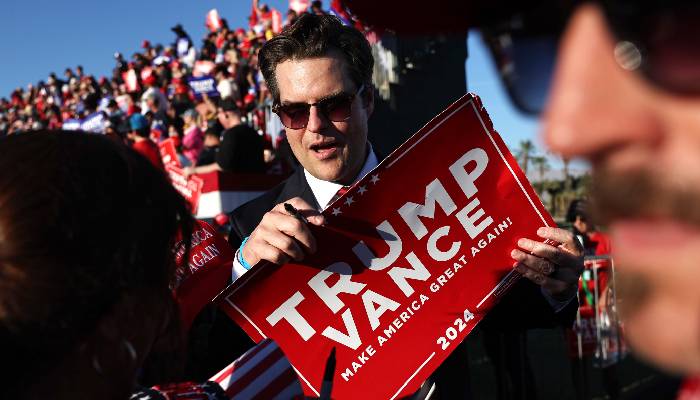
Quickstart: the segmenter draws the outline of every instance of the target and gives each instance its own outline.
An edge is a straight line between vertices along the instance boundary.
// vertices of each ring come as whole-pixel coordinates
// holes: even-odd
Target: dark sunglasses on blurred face
[[[306,127],[308,123],[310,114],[310,109],[312,106],[317,107],[319,112],[327,119],[334,122],[341,122],[346,121],[350,118],[352,111],[352,104],[356,96],[360,94],[364,88],[362,84],[354,94],[345,93],[341,93],[311,104],[305,103],[277,104],[273,106],[272,111],[276,113],[285,127],[291,129],[301,129]]]
[[[665,90],[683,95],[700,95],[700,1],[664,0],[603,0],[593,2],[603,9],[608,27],[615,38],[614,56],[622,68],[637,71],[650,82]],[[582,2],[544,1],[524,12],[513,16],[510,20],[480,27],[482,35],[494,58],[511,99],[521,111],[534,114],[541,112],[545,103],[555,65],[558,42],[572,13]]]

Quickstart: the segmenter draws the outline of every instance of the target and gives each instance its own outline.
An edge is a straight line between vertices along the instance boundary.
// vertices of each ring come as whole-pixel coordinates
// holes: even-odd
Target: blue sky
[[[61,76],[65,68],[81,64],[88,74],[109,76],[114,65],[113,54],[118,51],[129,57],[139,49],[142,40],[147,39],[154,43],[170,44],[175,37],[169,28],[180,22],[198,45],[205,31],[204,20],[208,10],[216,8],[232,27],[246,26],[251,7],[251,0],[203,0],[178,2],[158,0],[130,0],[110,1],[67,0],[61,1],[39,0],[7,1],[0,16],[0,53],[5,56],[0,76],[0,96],[7,97],[14,88],[46,79],[51,70]],[[519,114],[511,104],[478,35],[472,34],[469,39],[470,57],[467,62],[469,90],[480,95],[497,129],[511,148],[516,148],[520,141],[528,139],[535,141],[539,150],[544,148],[537,141],[538,123],[537,119]],[[263,2],[285,12],[288,0],[267,0]]]
[[[531,140],[539,150],[545,149],[538,138],[539,118],[523,114],[517,111],[508,97],[504,86],[498,74],[492,58],[482,41],[478,31],[471,31],[468,40],[469,57],[466,62],[468,90],[479,95],[494,124],[494,128],[499,132],[508,146],[513,150],[517,149],[518,144],[524,140]]]
[[[109,76],[114,65],[113,53],[118,51],[129,57],[138,50],[143,40],[147,39],[154,43],[171,44],[175,37],[169,28],[180,22],[198,46],[206,29],[204,25],[206,13],[215,7],[232,27],[247,26],[247,19],[251,9],[251,0],[198,0],[180,1],[146,0],[93,1],[83,0],[9,0],[4,2],[0,14],[0,52],[3,56],[3,64],[0,75],[0,96],[7,97],[14,88],[46,79],[52,70],[61,77],[65,68],[81,64],[88,74]],[[288,0],[265,0],[264,2],[281,10],[286,10]]]

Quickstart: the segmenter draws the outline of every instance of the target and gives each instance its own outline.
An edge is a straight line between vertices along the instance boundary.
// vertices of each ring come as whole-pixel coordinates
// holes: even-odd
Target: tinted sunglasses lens
[[[540,113],[546,103],[554,70],[558,42],[556,37],[541,36],[543,37],[515,38],[513,48],[513,62],[515,66],[511,84],[512,95],[524,111],[532,113]]]
[[[546,102],[554,69],[558,40],[557,35],[525,36],[516,36],[504,34],[497,37],[483,36],[491,50],[512,101],[523,112],[534,114],[540,113],[543,109]]]
[[[648,63],[644,68],[647,75],[654,81],[666,88],[670,90],[682,93],[700,93],[700,39],[697,39],[693,45],[683,46],[661,47],[649,55]],[[695,32],[696,38],[700,38],[700,30]]]
[[[323,106],[324,113],[331,121],[338,122],[346,121],[350,117],[351,113],[351,109],[353,98],[347,97],[333,99]]]
[[[696,93],[700,92],[700,33],[700,5],[694,2],[669,1],[655,3],[603,2],[609,24],[619,40],[631,42],[634,46],[621,63],[630,65],[630,69],[640,69],[652,81],[669,90],[677,92]]]
[[[296,106],[290,107],[281,106],[278,111],[282,124],[286,127],[292,129],[300,129],[306,126],[308,122],[309,116],[309,107],[300,106]]]

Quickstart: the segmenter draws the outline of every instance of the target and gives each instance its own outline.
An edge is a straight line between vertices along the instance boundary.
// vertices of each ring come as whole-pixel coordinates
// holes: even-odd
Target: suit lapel
[[[319,205],[305,177],[303,168],[299,167],[295,172],[286,182],[275,203],[278,204],[294,197],[300,197],[315,208],[319,210]]]

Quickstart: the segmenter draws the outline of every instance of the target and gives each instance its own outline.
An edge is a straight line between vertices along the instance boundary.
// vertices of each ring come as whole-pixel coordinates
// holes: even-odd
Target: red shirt
[[[611,247],[610,240],[607,234],[600,232],[595,232],[589,233],[588,237],[591,242],[591,245],[595,245],[595,255],[605,255],[611,253]]]
[[[164,168],[158,147],[156,144],[149,139],[144,140],[136,141],[132,144],[132,148],[139,153],[148,159],[153,165],[162,170],[164,170]]]

